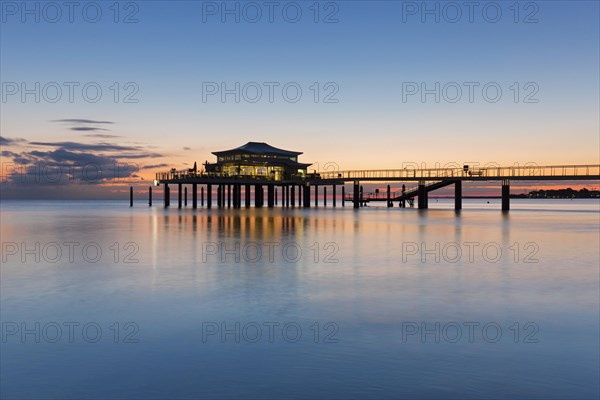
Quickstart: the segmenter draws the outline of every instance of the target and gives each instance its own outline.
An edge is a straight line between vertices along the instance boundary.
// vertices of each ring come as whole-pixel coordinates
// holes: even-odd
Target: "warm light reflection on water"
[[[488,398],[598,398],[600,211],[598,200],[513,200],[511,213],[501,214],[498,201],[465,200],[465,211],[454,213],[451,200],[430,200],[431,210],[368,208],[357,211],[350,208],[221,210],[133,207],[114,202],[2,202],[1,320],[3,324],[1,397],[86,397],[203,398],[234,397],[351,398],[385,397]],[[102,328],[102,338],[92,344],[77,331],[71,343],[65,327],[61,339],[52,344],[52,323],[95,323]],[[271,343],[263,323],[296,324],[302,328],[301,339],[288,341],[277,334]],[[503,330],[496,343],[477,330],[471,343],[465,323],[495,324]],[[237,321],[241,324],[238,343],[234,334],[202,336],[221,323],[233,330]],[[41,323],[39,344],[32,333],[21,336],[21,322],[30,329]],[[407,334],[415,326],[434,330],[437,322],[446,332]],[[264,327],[263,336],[254,344],[251,339],[252,322]],[[463,336],[453,343],[453,323],[464,328]],[[137,343],[122,343],[134,330],[128,322],[135,323]],[[72,261],[64,243],[75,243]]]

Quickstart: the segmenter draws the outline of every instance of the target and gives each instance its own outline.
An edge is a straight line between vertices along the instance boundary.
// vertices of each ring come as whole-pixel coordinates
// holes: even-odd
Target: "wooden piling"
[[[232,193],[231,192],[231,184],[228,184],[227,187],[227,207],[230,208],[231,208]]]
[[[509,211],[510,207],[510,180],[506,179],[502,181],[502,211]]]
[[[212,206],[212,184],[207,184],[206,198],[207,202],[207,207],[209,210]]]
[[[359,191],[360,201],[360,207],[366,206],[365,205],[364,198],[364,194],[363,187],[361,184]]]
[[[249,184],[246,184],[245,187],[245,206],[246,208],[250,208],[251,206],[251,188]]]
[[[461,182],[460,180],[455,182],[454,187],[455,185],[455,192],[454,196],[455,204],[455,210],[458,210],[462,209],[462,180]]]
[[[195,209],[197,208],[197,183],[193,183],[192,186],[192,208]]]
[[[303,186],[303,207],[306,208],[310,208],[311,206],[311,201],[310,199],[311,195],[310,186],[311,185],[307,184]]]
[[[268,206],[269,208],[273,208],[274,206],[274,202],[275,186],[272,184],[268,184],[267,186]]]
[[[333,185],[332,188],[332,194],[333,198],[332,199],[332,204],[335,209],[336,206],[337,199],[336,190],[337,185]]]
[[[425,183],[424,181],[419,181],[418,188],[418,208],[421,209],[427,209],[428,207],[428,196],[426,188]]]
[[[387,206],[388,208],[392,206],[391,201],[391,186],[389,185],[387,185],[387,196],[386,198],[387,202]]]
[[[165,184],[164,193],[164,200],[163,198],[165,208],[170,206],[170,192],[169,185],[167,184]]]
[[[182,184],[180,183],[178,183],[178,208],[182,208]]]

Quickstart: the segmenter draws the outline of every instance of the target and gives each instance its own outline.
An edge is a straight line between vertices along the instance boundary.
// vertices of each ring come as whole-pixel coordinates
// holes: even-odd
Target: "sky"
[[[156,172],[214,160],[211,152],[233,148],[250,141],[262,141],[281,148],[304,152],[299,161],[315,163],[315,169],[333,165],[341,170],[398,168],[416,164],[431,168],[451,163],[516,165],[600,164],[599,1],[456,1],[227,1],[116,1],[77,2],[1,1],[0,47],[2,178],[2,194],[9,197],[112,196],[132,182],[145,185]]]

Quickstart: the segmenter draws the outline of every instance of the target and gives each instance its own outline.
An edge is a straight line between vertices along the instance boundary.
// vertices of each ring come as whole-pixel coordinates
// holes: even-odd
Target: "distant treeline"
[[[564,189],[550,190],[544,190],[532,191],[527,195],[520,195],[520,197],[539,198],[600,198],[600,191],[596,190],[590,190],[586,189],[576,190],[569,188]]]

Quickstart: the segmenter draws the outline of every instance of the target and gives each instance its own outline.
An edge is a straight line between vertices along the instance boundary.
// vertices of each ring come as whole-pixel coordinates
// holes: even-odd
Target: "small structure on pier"
[[[292,151],[280,149],[263,142],[249,142],[242,146],[229,150],[213,152],[217,159],[216,163],[205,163],[205,169],[207,174],[213,174],[228,177],[262,178],[277,181],[300,179],[304,179],[307,173],[307,168],[312,164],[302,163],[298,162],[298,157],[303,152]]]

